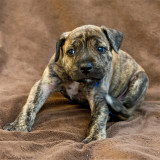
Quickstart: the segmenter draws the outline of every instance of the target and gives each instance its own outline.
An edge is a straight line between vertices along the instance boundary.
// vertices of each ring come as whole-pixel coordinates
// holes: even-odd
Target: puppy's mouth
[[[71,79],[74,81],[80,82],[83,83],[87,83],[98,82],[104,78],[105,74],[101,72],[103,71],[99,70],[99,72],[92,72],[87,74],[83,74],[80,72],[72,72],[72,74],[70,74]]]

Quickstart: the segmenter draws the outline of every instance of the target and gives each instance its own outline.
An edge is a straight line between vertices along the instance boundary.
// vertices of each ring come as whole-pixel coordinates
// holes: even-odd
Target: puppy
[[[87,135],[83,142],[88,143],[94,140],[106,139],[106,125],[110,111],[120,119],[125,120],[132,116],[134,111],[138,108],[143,101],[149,84],[148,77],[143,68],[129,55],[125,52],[119,49],[122,43],[123,38],[123,34],[116,30],[107,28],[103,26],[101,27],[90,25],[86,25],[77,28],[70,32],[66,32],[61,35],[56,47],[56,52],[51,59],[45,70],[41,79],[37,82],[35,84],[30,91],[28,99],[21,112],[15,121],[4,126],[4,130],[15,131],[23,131],[27,132],[31,131],[32,126],[34,123],[36,115],[43,105],[50,94],[58,91],[71,100],[80,103],[88,103],[91,110],[91,120],[88,128]]]

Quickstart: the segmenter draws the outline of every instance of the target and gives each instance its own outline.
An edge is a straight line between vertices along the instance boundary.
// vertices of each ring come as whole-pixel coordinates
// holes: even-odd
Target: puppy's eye
[[[105,47],[99,46],[97,49],[98,52],[100,53],[104,53],[107,49]]]
[[[73,56],[75,52],[74,49],[71,49],[67,51],[67,53],[69,56]]]

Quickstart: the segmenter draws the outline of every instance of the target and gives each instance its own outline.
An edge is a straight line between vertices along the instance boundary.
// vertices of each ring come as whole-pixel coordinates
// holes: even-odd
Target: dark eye
[[[102,48],[101,46],[97,48],[97,51],[100,53],[104,53],[107,49],[103,47]]]
[[[74,49],[71,49],[67,51],[67,54],[70,56],[74,55],[75,52]]]

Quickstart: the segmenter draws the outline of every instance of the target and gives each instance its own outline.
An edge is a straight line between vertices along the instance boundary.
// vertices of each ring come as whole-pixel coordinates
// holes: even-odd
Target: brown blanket
[[[51,160],[88,160],[131,159],[139,159],[156,160],[160,159],[160,58],[160,0],[61,0],[0,0],[0,160],[4,159]],[[86,129],[90,119],[90,111],[88,107],[72,103],[59,94],[52,95],[47,101],[37,117],[32,132],[28,133],[3,131],[2,128],[6,123],[11,122],[16,118],[25,102],[31,87],[41,76],[44,69],[55,50],[56,42],[61,33],[65,31],[69,31],[79,26],[85,24],[104,25],[124,32],[124,39],[122,49],[129,53],[143,66],[150,78],[150,86],[144,103],[136,112],[133,119],[129,121],[123,121],[115,123],[109,123],[107,128],[108,138],[101,141],[92,142],[88,144],[81,143],[82,139],[85,138]]]

